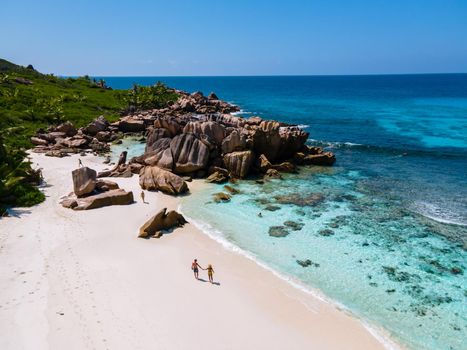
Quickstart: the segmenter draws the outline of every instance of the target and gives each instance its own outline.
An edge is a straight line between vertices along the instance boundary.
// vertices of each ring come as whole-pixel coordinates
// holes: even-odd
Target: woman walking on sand
[[[200,279],[198,278],[199,268],[204,269],[198,264],[197,259],[194,259],[194,261],[192,263],[191,269],[193,270],[194,276],[196,279]]]
[[[212,283],[213,283],[213,275],[214,271],[212,266],[213,265],[209,264],[206,270],[208,271],[209,282]]]

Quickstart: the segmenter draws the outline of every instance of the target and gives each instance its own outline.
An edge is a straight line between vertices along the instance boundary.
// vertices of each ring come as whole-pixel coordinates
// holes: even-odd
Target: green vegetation
[[[167,87],[159,82],[153,86],[145,87],[137,85],[134,85],[132,89],[129,90],[127,95],[125,98],[129,106],[133,106],[134,108],[144,110],[144,109],[159,108],[164,108],[168,103],[177,99],[177,95],[172,92],[167,94]]]
[[[44,200],[45,196],[37,187],[40,183],[42,179],[40,170],[35,170],[31,168],[30,163],[24,160],[26,154],[23,150],[12,148],[5,144],[3,135],[15,132],[15,128],[1,130],[0,137],[0,216],[3,214],[7,206],[30,206],[38,203]]]
[[[46,128],[51,125],[56,125],[64,121],[70,121],[77,127],[84,126],[100,115],[104,115],[109,121],[115,121],[123,111],[165,107],[170,101],[174,101],[179,97],[174,91],[159,83],[150,87],[135,86],[129,90],[113,90],[106,87],[104,81],[94,81],[88,77],[68,78],[62,78],[49,74],[42,74],[34,70],[32,66],[25,67],[19,66],[0,58],[0,216],[7,206],[28,206],[38,203],[44,199],[43,195],[35,186],[38,182],[38,175],[31,168],[29,163],[24,161],[26,149],[31,147],[30,139],[38,128]]]

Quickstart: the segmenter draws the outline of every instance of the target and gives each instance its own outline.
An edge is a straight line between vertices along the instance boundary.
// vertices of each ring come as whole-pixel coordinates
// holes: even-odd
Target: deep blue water
[[[232,243],[263,263],[306,286],[316,287],[329,297],[343,304],[359,316],[389,331],[395,338],[414,349],[465,349],[467,330],[467,74],[446,75],[342,76],[264,77],[218,77],[104,78],[113,88],[129,88],[134,82],[148,85],[160,80],[173,87],[189,91],[215,92],[221,98],[239,105],[246,116],[254,115],[303,125],[310,134],[310,143],[324,146],[336,153],[337,161],[333,168],[310,167],[284,179],[261,186],[251,181],[244,181],[237,185],[241,192],[225,204],[212,203],[212,194],[222,190],[222,186],[211,186],[184,199],[183,211],[213,236]],[[303,227],[282,238],[270,237],[269,226],[283,226],[288,219]],[[311,266],[303,267],[296,260],[312,260]],[[276,206],[277,211],[268,211],[267,206]]]

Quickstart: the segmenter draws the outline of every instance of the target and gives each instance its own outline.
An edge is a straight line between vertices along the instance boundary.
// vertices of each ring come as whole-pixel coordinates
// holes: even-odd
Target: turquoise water
[[[283,180],[260,185],[251,180],[243,181],[236,185],[242,191],[228,203],[212,203],[212,193],[222,191],[222,186],[212,185],[202,191],[183,198],[182,211],[201,224],[210,234],[233,244],[280,273],[321,291],[327,296],[345,306],[358,316],[389,331],[392,336],[413,349],[466,349],[467,339],[467,75],[442,75],[333,77],[287,77],[105,78],[113,87],[129,87],[131,82],[148,83],[161,80],[175,87],[191,91],[216,92],[220,97],[238,104],[246,116],[254,114],[300,124],[310,132],[310,144],[321,145],[337,153],[337,162],[333,168],[303,168],[298,175],[289,175]],[[283,237],[270,237],[270,226],[283,226],[289,235]],[[137,145],[133,153],[142,151],[141,145]]]
[[[113,145],[111,148],[111,160],[114,162],[118,161],[121,152],[126,151],[127,153],[127,161],[134,157],[139,156],[144,153],[146,144],[141,137],[128,137],[123,139],[121,144]]]
[[[375,197],[367,178],[358,173],[338,168],[326,171],[311,168],[281,181],[274,181],[261,186],[252,181],[244,181],[237,185],[242,194],[235,195],[230,202],[217,204],[212,201],[212,194],[224,190],[219,184],[183,199],[182,212],[197,221],[209,223],[210,234],[229,241],[253,255],[258,260],[287,275],[296,277],[304,283],[320,289],[326,295],[344,305],[361,317],[385,328],[397,339],[415,349],[462,349],[465,344],[467,325],[466,312],[467,280],[464,274],[456,274],[455,268],[465,269],[466,253],[459,245],[439,235],[438,230],[449,236],[467,233],[465,228],[442,224],[412,212],[393,202],[396,199]],[[279,238],[268,236],[270,226],[283,226],[289,219],[303,226],[299,231],[289,230],[289,236]],[[304,268],[296,262],[309,259],[313,264]],[[269,204],[279,208],[273,212],[266,209]],[[309,198],[320,198],[318,202],[310,202]],[[283,195],[291,196],[284,200]]]

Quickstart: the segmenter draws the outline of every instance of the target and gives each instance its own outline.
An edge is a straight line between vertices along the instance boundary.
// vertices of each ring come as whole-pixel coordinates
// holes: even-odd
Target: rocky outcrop
[[[275,169],[271,169],[273,168],[269,169],[268,169],[265,174],[264,177],[265,180],[274,179],[282,179],[282,177],[279,172]]]
[[[292,158],[294,154],[302,149],[304,145],[308,138],[309,134],[300,129],[296,127],[281,127],[279,132],[280,136],[280,141],[281,145],[278,152],[277,156],[277,160],[284,160]]]
[[[128,192],[122,189],[116,189],[114,190],[109,190],[98,194],[76,199],[70,198],[66,198],[62,201],[62,205],[69,208],[76,210],[87,210],[99,208],[107,206],[118,205],[127,205],[134,202],[132,191]]]
[[[143,155],[134,160],[135,161],[145,165],[156,166],[172,171],[174,166],[174,162],[172,154],[171,145],[171,138],[161,138],[151,144],[150,148],[151,150],[147,152]]]
[[[141,188],[149,190],[160,191],[167,194],[174,195],[182,194],[188,191],[188,187],[185,181],[181,177],[174,174],[168,171],[163,169],[156,166],[146,166],[141,170],[140,175],[139,181]]]
[[[222,144],[221,149],[223,154],[230,153],[236,151],[242,151],[246,149],[247,143],[247,139],[246,134],[241,132],[241,130],[235,129],[222,141]]]
[[[64,133],[67,136],[71,137],[77,134],[77,130],[73,125],[71,122],[67,121],[59,125],[54,129],[55,131]]]
[[[95,136],[98,132],[105,131],[107,130],[109,126],[109,122],[103,117],[105,116],[100,116],[86,126],[83,131],[88,135]]]
[[[221,145],[225,137],[226,130],[224,126],[216,122],[209,121],[205,122],[196,121],[187,123],[183,130],[184,133],[192,133],[196,135],[207,135],[208,139],[214,141],[214,144]]]
[[[181,132],[181,126],[179,122],[177,121],[175,117],[169,116],[166,116],[162,117],[158,117],[154,122],[154,128],[165,129],[169,137],[173,137],[177,135]]]
[[[336,160],[335,156],[333,153],[329,152],[322,152],[322,153],[310,155],[306,155],[303,159],[303,163],[301,164],[308,165],[313,165],[330,166],[334,164]]]
[[[74,136],[68,139],[63,140],[61,143],[63,145],[70,148],[83,148],[89,144],[90,143],[88,138],[78,135],[76,136]]]
[[[278,238],[285,237],[291,233],[283,226],[271,226],[269,229],[269,236]]]
[[[254,159],[254,155],[252,151],[248,150],[248,151],[235,152],[229,153],[224,155],[223,159],[226,169],[235,177],[239,178],[243,178],[247,176]]]
[[[126,134],[140,133],[142,140],[146,139],[145,154],[131,159],[129,164],[118,164],[114,168],[101,172],[98,177],[127,177],[143,172],[145,167],[157,167],[178,175],[194,177],[209,177],[208,181],[219,182],[255,175],[265,175],[266,179],[279,178],[281,172],[295,172],[298,165],[332,165],[335,161],[334,155],[317,147],[309,147],[305,145],[309,134],[296,126],[278,122],[265,120],[259,117],[242,118],[231,114],[239,108],[221,100],[213,92],[207,97],[200,92],[188,93],[177,90],[172,91],[180,96],[177,101],[168,103],[165,107],[141,111],[135,111],[123,116],[117,121],[110,124],[102,115],[86,126],[77,130],[71,123],[67,122],[46,130],[40,129],[30,140],[35,146],[34,152],[60,157],[73,153],[81,153],[85,152],[102,153],[109,152],[109,142],[118,142]],[[213,168],[226,168],[228,173],[216,172]],[[257,179],[261,184],[265,181]]]
[[[105,118],[100,116],[86,126],[77,130],[70,122],[66,122],[54,127],[48,128],[46,133],[43,129],[38,130],[36,134],[31,140],[37,147],[33,150],[41,153],[51,151],[60,151],[66,153],[76,153],[81,152],[86,149],[99,153],[104,153],[110,150],[108,143],[115,140],[118,136],[113,131]]]
[[[290,204],[298,206],[309,206],[311,207],[319,205],[320,203],[324,201],[325,197],[322,193],[310,193],[306,194],[300,193],[291,193],[287,194],[275,196],[277,203],[284,204]]]
[[[282,172],[293,173],[297,171],[296,167],[293,163],[286,161],[288,162],[283,162],[279,164],[272,165],[272,168],[280,172]]]
[[[82,167],[72,171],[72,176],[73,182],[74,192],[76,196],[81,197],[90,193],[93,192],[96,186],[96,179],[97,175],[96,171],[90,168],[86,167]]]
[[[51,157],[55,157],[60,158],[69,156],[69,154],[60,150],[53,150],[45,152],[45,156]]]
[[[272,168],[272,165],[264,154],[261,154],[259,158],[258,159],[257,165],[260,172],[265,173],[270,169]]]
[[[208,176],[206,180],[206,182],[213,183],[223,183],[229,180],[228,174],[225,173],[220,171],[215,171],[215,172]]]
[[[177,102],[173,104],[170,108],[171,112],[176,114],[187,113],[207,114],[219,112],[222,113],[230,113],[239,111],[239,108],[219,99],[215,95],[211,95],[207,99],[200,91],[190,94],[180,91],[176,91],[181,95]]]
[[[32,144],[36,145],[40,145],[44,146],[48,145],[49,142],[47,140],[39,138],[40,137],[31,137],[30,139]]]
[[[147,138],[145,152],[149,152],[155,150],[159,148],[156,142],[162,139],[169,139],[170,141],[170,134],[166,129],[162,128],[153,128],[149,130]]]
[[[72,171],[72,175],[74,190],[74,192],[62,198],[61,202],[62,206],[76,210],[88,210],[113,205],[125,205],[133,203],[133,193],[124,191],[125,190],[119,188],[118,184],[108,180],[96,179],[96,171],[87,167],[82,167]]]
[[[108,191],[110,190],[114,190],[119,188],[119,185],[116,183],[112,181],[100,179],[96,181],[96,185],[95,187],[97,191],[102,192]]]
[[[174,162],[174,166],[173,171],[178,174],[192,173],[207,167],[209,158],[209,151],[208,147],[192,134],[181,134],[176,136],[171,140],[170,147]]]
[[[253,150],[258,154],[264,154],[269,161],[274,162],[278,156],[281,144],[281,138],[279,133],[280,123],[273,121],[262,121],[259,126],[254,130],[253,137]]]
[[[228,194],[223,192],[221,192],[214,194],[213,197],[214,202],[218,203],[222,202],[226,202],[230,201],[231,197],[232,196]]]
[[[296,260],[297,264],[298,264],[303,267],[306,268],[310,266],[316,267],[320,267],[320,264],[316,263],[309,259],[304,259],[306,260]]]
[[[107,143],[98,141],[98,139],[97,138],[93,138],[91,142],[90,141],[89,146],[93,152],[98,153],[106,153],[110,151],[110,147]]]
[[[213,100],[219,100],[219,99],[215,93],[213,92],[212,92],[208,95],[208,99]]]
[[[118,129],[122,132],[128,133],[141,132],[145,131],[146,128],[143,120],[132,118],[134,117],[128,116],[120,119],[119,126],[118,124]]]
[[[116,139],[116,138],[115,134],[114,134],[109,131],[99,131],[95,136],[96,139],[100,142],[110,142]]]
[[[224,188],[227,191],[232,195],[239,194],[240,192],[240,190],[229,185],[225,185]]]
[[[187,222],[183,216],[174,210],[167,212],[167,208],[164,208],[151,218],[140,228],[139,233],[139,237],[144,238],[154,237],[158,238],[161,237],[163,230],[169,230],[177,227],[181,227]]]
[[[131,177],[135,172],[134,168],[135,167],[130,164],[126,164],[127,152],[128,151],[123,151],[120,155],[117,163],[112,169],[103,171],[98,173],[97,177],[99,178],[106,177]]]
[[[303,228],[304,224],[299,222],[297,222],[290,220],[288,220],[284,222],[284,226],[285,226],[294,231],[299,231]]]

